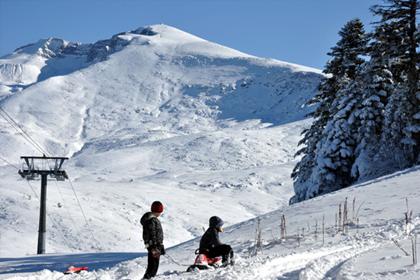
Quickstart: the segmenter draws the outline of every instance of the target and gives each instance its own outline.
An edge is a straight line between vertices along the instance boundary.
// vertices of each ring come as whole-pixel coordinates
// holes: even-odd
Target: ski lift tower
[[[63,162],[69,158],[65,157],[46,157],[45,155],[41,157],[39,156],[22,156],[21,158],[23,161],[22,169],[18,172],[24,179],[28,180],[36,180],[41,179],[40,213],[39,221],[38,240],[37,254],[45,254],[46,226],[46,207],[47,185],[48,176],[59,181],[63,181],[69,178],[67,174],[62,168]]]

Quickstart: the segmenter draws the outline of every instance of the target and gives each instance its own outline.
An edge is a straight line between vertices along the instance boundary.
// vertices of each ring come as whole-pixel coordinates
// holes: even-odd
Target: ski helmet
[[[163,204],[159,201],[154,201],[151,206],[151,211],[155,213],[162,213],[164,209]]]
[[[209,220],[209,227],[213,227],[215,228],[222,227],[224,223],[224,222],[220,217],[216,216],[212,216]]]

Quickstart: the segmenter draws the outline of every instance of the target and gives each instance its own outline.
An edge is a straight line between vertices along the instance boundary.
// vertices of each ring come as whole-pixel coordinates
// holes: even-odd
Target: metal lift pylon
[[[25,179],[28,180],[37,180],[40,176],[41,180],[40,212],[39,221],[37,254],[45,254],[46,226],[46,208],[47,190],[47,186],[48,176],[59,181],[63,181],[68,178],[66,171],[62,170],[62,168],[64,161],[69,159],[66,157],[49,157],[43,156],[22,156],[21,158],[23,161],[23,168],[17,172]],[[49,162],[53,162],[53,165],[49,166]],[[35,164],[39,162],[38,166]]]

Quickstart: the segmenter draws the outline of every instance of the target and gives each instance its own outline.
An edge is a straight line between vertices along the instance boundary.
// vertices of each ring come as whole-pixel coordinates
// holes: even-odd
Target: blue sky
[[[323,67],[328,58],[326,54],[338,39],[337,33],[346,21],[358,16],[367,26],[374,20],[368,9],[372,4],[380,4],[382,0],[177,0],[40,0],[0,0],[0,56],[10,53],[18,47],[36,41],[42,38],[55,37],[85,43],[107,38],[119,32],[132,30],[141,26],[160,23],[171,25],[208,40],[257,56],[268,57],[319,68]]]

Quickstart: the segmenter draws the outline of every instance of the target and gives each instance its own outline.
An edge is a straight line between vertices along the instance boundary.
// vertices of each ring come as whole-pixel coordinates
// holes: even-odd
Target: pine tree
[[[306,199],[317,195],[320,191],[320,185],[313,182],[314,178],[318,178],[318,174],[314,174],[319,168],[318,154],[320,149],[322,140],[327,137],[328,132],[325,132],[327,125],[338,111],[341,110],[340,105],[336,104],[337,94],[343,88],[348,86],[347,82],[355,78],[357,74],[357,69],[364,61],[359,57],[365,50],[367,40],[364,31],[362,22],[358,19],[350,20],[340,31],[339,34],[341,38],[328,54],[333,58],[327,64],[324,70],[327,77],[321,84],[319,88],[319,92],[309,103],[309,104],[318,106],[312,115],[314,121],[311,127],[303,132],[304,136],[299,143],[303,148],[298,151],[297,155],[303,154],[302,158],[295,167],[292,176],[294,180],[294,186],[296,195],[291,199],[292,203]]]
[[[405,168],[420,162],[420,55],[418,51],[420,39],[420,25],[416,26],[416,15],[420,7],[419,0],[384,0],[385,4],[372,7],[371,11],[381,18],[375,25],[368,49],[369,61],[364,62],[362,58],[366,44],[366,39],[361,22],[356,19],[347,23],[340,32],[341,39],[329,54],[334,58],[328,63],[324,72],[331,75],[320,85],[319,92],[310,103],[318,106],[313,114],[314,121],[311,127],[304,131],[304,136],[300,143],[304,147],[297,153],[303,155],[292,174],[296,194],[292,202],[303,200],[348,186],[356,180],[365,179]]]
[[[348,22],[340,32],[342,38],[339,43],[340,51],[336,54],[343,57],[343,65],[338,87],[334,100],[331,105],[329,112],[332,117],[327,124],[323,133],[323,138],[318,145],[318,152],[316,162],[315,177],[312,181],[317,194],[324,194],[347,186],[354,181],[352,174],[352,166],[355,160],[355,151],[357,140],[357,119],[354,113],[361,99],[361,86],[360,69],[364,61],[361,57],[366,53],[366,48],[368,39],[364,31],[363,23],[357,19]]]
[[[394,89],[393,75],[389,69],[391,62],[391,54],[389,46],[393,44],[395,37],[389,35],[389,29],[392,33],[392,27],[387,24],[378,24],[372,34],[370,34],[371,41],[368,48],[368,53],[370,57],[369,61],[365,63],[360,74],[362,81],[360,84],[362,94],[360,103],[355,114],[358,119],[357,139],[356,158],[355,162],[352,168],[352,177],[366,179],[373,175],[377,175],[386,170],[381,165],[382,158],[379,156],[381,136],[384,128],[384,113],[390,96]]]
[[[306,104],[309,106],[317,106],[313,113],[308,114],[308,117],[312,117],[314,120],[310,128],[306,129],[302,132],[303,137],[297,144],[303,146],[296,154],[295,156],[303,155],[301,160],[296,165],[291,176],[295,182],[295,194],[305,194],[309,178],[311,177],[312,171],[315,166],[316,152],[316,147],[321,139],[323,130],[330,119],[329,109],[334,99],[334,95],[338,88],[337,78],[338,74],[334,75],[332,72],[338,69],[331,66],[337,64],[334,57],[326,66],[323,72],[330,77],[322,80],[318,89],[318,93]],[[306,198],[295,196],[297,197],[292,197],[291,202],[298,202]]]
[[[392,96],[385,111],[386,124],[390,126],[390,130],[385,132],[383,136],[384,141],[389,145],[403,152],[403,156],[409,165],[415,164],[419,160],[420,152],[420,125],[419,110],[420,106],[419,79],[419,55],[416,50],[419,45],[418,29],[416,26],[416,14],[420,7],[420,3],[416,0],[386,0],[384,5],[376,5],[371,9],[374,14],[381,17],[379,24],[390,27],[385,31],[384,36],[388,36],[394,40],[388,46],[391,51],[391,58],[390,69],[396,82],[394,94],[400,96]]]
[[[317,194],[323,194],[337,190],[350,185],[359,175],[352,173],[352,167],[356,157],[357,133],[358,124],[355,112],[361,101],[360,78],[358,75],[354,80],[348,79],[342,79],[342,89],[339,90],[335,99],[332,105],[332,110],[336,111],[332,118],[328,123],[323,134],[323,138],[320,142],[317,157],[317,165],[315,170],[316,178],[313,182],[318,189]]]

